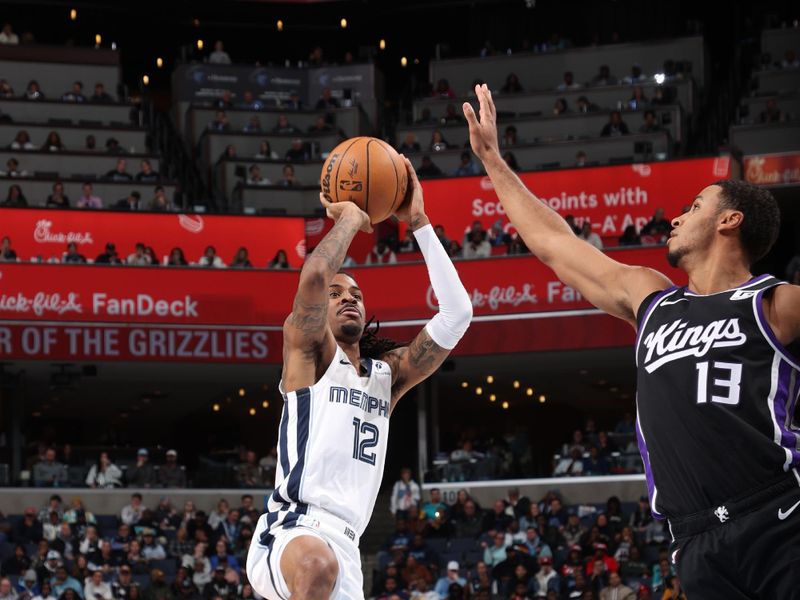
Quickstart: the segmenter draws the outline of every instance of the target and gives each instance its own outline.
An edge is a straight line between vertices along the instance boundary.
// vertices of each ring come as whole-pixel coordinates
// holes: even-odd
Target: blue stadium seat
[[[475,540],[471,538],[451,538],[447,551],[450,553],[461,554],[476,550],[477,548],[477,544]]]
[[[0,545],[0,562],[14,555],[15,548],[15,544],[11,542],[2,542]]]
[[[161,560],[154,560],[150,562],[151,569],[159,569],[164,572],[168,579],[172,578],[175,574],[177,570],[177,563],[175,559],[165,559]]]
[[[119,521],[117,516],[112,514],[106,514],[102,515],[95,515],[98,529],[103,532],[103,536],[105,536],[107,531],[113,531],[112,535],[115,535],[118,527]]]

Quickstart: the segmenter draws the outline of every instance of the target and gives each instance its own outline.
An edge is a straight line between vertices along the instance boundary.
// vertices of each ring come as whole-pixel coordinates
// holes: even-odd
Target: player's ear
[[[741,227],[744,220],[744,215],[742,211],[731,209],[726,209],[722,211],[721,218],[718,225],[718,230],[733,230]]]

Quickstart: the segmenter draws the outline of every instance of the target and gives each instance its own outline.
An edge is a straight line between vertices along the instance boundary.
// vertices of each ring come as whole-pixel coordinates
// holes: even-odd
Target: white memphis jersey
[[[382,478],[388,439],[392,377],[389,365],[381,360],[361,359],[367,374],[361,377],[338,344],[335,355],[324,375],[313,386],[286,393],[280,426],[275,488],[268,501],[267,527],[293,527],[300,515],[331,514],[349,524],[360,537],[370,520]]]

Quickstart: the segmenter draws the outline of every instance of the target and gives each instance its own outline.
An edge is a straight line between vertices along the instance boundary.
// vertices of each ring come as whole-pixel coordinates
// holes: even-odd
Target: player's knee
[[[334,588],[338,574],[338,564],[334,556],[322,554],[309,554],[302,557],[297,567],[298,587],[304,589],[308,597],[319,598],[328,598]]]

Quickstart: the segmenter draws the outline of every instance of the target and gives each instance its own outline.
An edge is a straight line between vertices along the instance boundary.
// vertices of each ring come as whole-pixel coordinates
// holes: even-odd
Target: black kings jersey
[[[726,500],[756,490],[800,464],[800,432],[794,419],[800,385],[798,361],[777,341],[763,313],[763,296],[782,282],[766,274],[753,279],[737,288],[709,295],[694,294],[685,287],[675,287],[650,295],[639,308],[636,344],[637,374],[637,437],[644,464],[652,509],[656,517],[679,517],[719,505]]]

